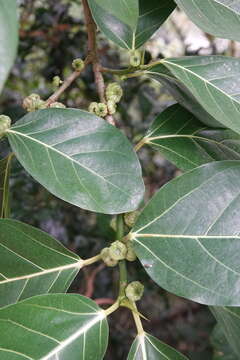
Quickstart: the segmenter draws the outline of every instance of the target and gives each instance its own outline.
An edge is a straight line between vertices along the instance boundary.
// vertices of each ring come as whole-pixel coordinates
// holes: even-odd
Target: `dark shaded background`
[[[22,0],[20,15],[20,38],[18,55],[13,69],[0,100],[0,113],[5,113],[15,120],[25,114],[21,104],[24,97],[35,92],[45,99],[52,93],[53,89],[51,84],[53,76],[58,75],[63,78],[71,72],[71,61],[77,57],[83,57],[86,53],[86,34],[82,17],[81,7],[78,0]],[[92,256],[114,239],[114,233],[109,225],[111,217],[82,210],[55,198],[29,176],[15,160],[13,166],[11,178],[11,195],[12,217],[41,228],[56,237],[70,249],[77,252],[82,258]],[[131,280],[141,279],[145,286],[145,295],[139,306],[141,311],[150,321],[144,321],[144,326],[147,331],[176,348],[194,360],[201,359],[213,359],[213,350],[210,340],[210,335],[215,323],[207,307],[174,296],[157,287],[138,263],[128,265]],[[132,79],[122,84],[124,89],[124,97],[118,109],[117,120],[118,127],[134,142],[145,132],[155,115],[174,101],[164,89],[165,88],[146,79]],[[94,299],[115,298],[118,290],[118,270],[106,268],[98,264],[82,270],[69,290],[90,296]],[[146,187],[145,202],[165,183],[180,173],[175,167],[148,148],[143,148],[139,155],[141,160]],[[110,317],[110,344],[106,359],[125,359],[136,332],[129,310],[122,309]],[[202,51],[201,46],[195,49],[185,43],[184,34],[179,34],[178,27],[182,27],[182,15],[176,11],[174,20],[163,28],[148,47],[146,54],[147,61],[151,60],[153,54],[161,58],[161,41],[174,53],[197,54]],[[67,106],[86,109],[91,101],[97,100],[92,74],[89,68],[66,92],[61,99]],[[124,65],[127,60],[127,54],[106,41],[100,33],[98,39],[102,64],[112,68],[119,64]],[[234,43],[229,43],[219,51],[213,38],[206,36],[207,45],[206,52],[210,54],[234,51]],[[0,155],[5,155],[9,151],[7,142],[1,142]],[[106,75],[106,80],[111,80]]]

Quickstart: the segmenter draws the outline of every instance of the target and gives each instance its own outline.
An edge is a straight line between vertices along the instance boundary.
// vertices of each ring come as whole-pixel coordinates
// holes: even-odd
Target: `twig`
[[[108,298],[97,298],[99,299],[94,299],[95,303],[99,305],[103,305],[107,304],[105,305],[110,305],[114,304],[114,299]]]
[[[85,65],[83,69],[80,71],[75,71],[65,79],[62,85],[46,100],[46,106],[48,107],[53,103],[57,101],[58,99],[67,88],[78,78],[85,68],[91,61],[90,57],[88,56],[85,61],[84,64]]]

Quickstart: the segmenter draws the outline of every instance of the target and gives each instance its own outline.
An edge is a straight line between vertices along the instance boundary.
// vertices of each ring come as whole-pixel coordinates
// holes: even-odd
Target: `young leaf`
[[[5,306],[35,295],[56,292],[65,292],[81,267],[82,261],[77,255],[71,252],[64,247],[53,238],[47,234],[26,224],[14,220],[4,219],[0,219],[0,307]]]
[[[194,115],[184,108],[177,104],[175,104],[164,111],[156,118],[146,135],[141,142],[148,144],[160,151],[163,156],[173,163],[179,168],[185,171],[190,170],[205,163],[223,160],[240,160],[240,135],[228,129],[212,128],[203,125]]]
[[[218,326],[220,326],[222,331],[223,331],[224,335],[227,340],[233,351],[237,357],[239,356],[240,346],[239,340],[240,332],[240,308],[236,307],[211,307],[211,310],[213,314],[218,322]]]
[[[239,220],[240,202],[239,180],[240,176],[240,161],[220,161],[201,166],[171,181],[160,190],[147,205],[138,219],[136,224],[129,236],[132,240],[136,254],[152,279],[159,285],[168,291],[180,296],[208,305],[240,306],[240,290],[239,286],[240,276],[239,256],[240,246],[240,224]]]
[[[172,360],[187,360],[187,358],[181,354],[171,347],[165,344],[154,337],[146,333],[137,336],[132,345],[128,356],[127,360],[167,360],[165,359]]]
[[[161,342],[154,337],[146,333],[137,336],[131,347],[127,360],[167,360],[165,359],[172,360],[187,360],[187,358],[169,346]]]
[[[17,7],[16,0],[0,0],[0,60],[0,92],[1,92],[5,81],[12,66],[15,58],[17,46],[18,38],[17,34],[18,32]]]
[[[240,41],[239,27],[240,19],[240,0],[233,1],[223,0],[210,0],[206,1],[202,0],[196,0],[192,1],[186,0],[174,0],[177,4],[189,17],[192,21],[204,31],[208,33],[222,38]]]
[[[173,0],[152,0],[144,1],[146,0],[127,0],[114,1],[88,0],[95,21],[106,37],[114,42],[121,47],[130,50],[138,48],[143,45],[162,24],[172,12],[176,6]]]
[[[12,157],[13,154],[9,154],[6,158],[0,160],[0,218],[10,217],[9,216],[10,211],[9,202],[9,183],[10,169],[10,165]]]
[[[128,140],[119,130],[102,119],[84,111],[73,109],[45,109],[27,115],[6,132],[12,148],[20,162],[29,173],[52,193],[62,199],[82,208],[96,212],[112,214],[126,212],[136,209],[143,196],[144,188],[139,161]]]
[[[51,360],[63,360],[67,359],[76,360],[102,360],[106,350],[108,339],[108,325],[105,316],[104,311],[100,308],[91,300],[83,296],[72,294],[52,294],[48,295],[38,296],[25,300],[13,305],[0,309],[0,322],[1,326],[0,339],[0,358],[6,360],[19,359]]]
[[[202,56],[194,57],[190,56],[176,59],[165,59],[161,61],[161,64],[153,66],[148,72],[152,77],[164,83],[179,103],[195,114],[202,122],[208,125],[217,127],[220,124],[233,130],[240,134],[240,124],[239,120],[240,104],[240,82],[238,81],[240,73],[240,60],[235,58],[220,56]]]

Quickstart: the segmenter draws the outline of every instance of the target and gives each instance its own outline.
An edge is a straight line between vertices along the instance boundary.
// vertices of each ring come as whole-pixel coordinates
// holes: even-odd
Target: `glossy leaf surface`
[[[137,336],[131,347],[127,360],[167,360],[165,359],[172,360],[187,360],[187,358],[166,344],[163,343],[154,337],[146,333]]]
[[[240,176],[240,161],[222,161],[201,166],[173,180],[163,187],[157,193],[144,209],[130,235],[137,255],[150,277],[159,285],[168,291],[203,304],[213,305],[240,306],[240,290],[239,286],[240,276],[239,254],[240,248],[240,224],[239,220],[240,200],[239,180]]]
[[[0,218],[10,217],[9,216],[10,211],[9,198],[9,183],[10,169],[10,165],[12,157],[12,153],[5,158],[0,160]]]
[[[211,307],[211,311],[212,311],[215,317],[218,322],[218,324],[223,332],[232,350],[235,354],[235,355],[239,356],[240,348],[239,338],[240,334],[240,308],[238,307]]]
[[[240,83],[239,79],[240,73],[240,60],[235,58],[222,56],[189,56],[189,57],[166,59],[162,60],[161,64],[153,66],[148,73],[154,78],[164,83],[179,103],[195,114],[201,121],[211,126],[221,126],[229,128],[240,134],[240,124],[239,120],[240,106]]]
[[[2,89],[4,84],[4,83],[13,64],[15,58],[17,46],[18,32],[17,7],[16,0],[0,0],[0,93]]]
[[[240,0],[191,0],[193,1],[185,0],[174,0],[177,4],[189,17],[192,21],[204,31],[210,34],[220,37],[228,39],[240,41],[239,27],[240,19]]]
[[[173,163],[179,168],[185,171],[190,170],[203,164],[214,161],[227,160],[240,160],[240,135],[228,129],[212,128],[206,126],[202,123],[191,113],[180,105],[176,104],[163,111],[154,121],[143,141],[158,150],[166,158]]]
[[[106,37],[122,47],[129,50],[138,48],[145,43],[167,18],[176,6],[173,0],[161,0],[161,3],[157,0],[130,0],[126,1],[126,0],[113,1],[89,0],[89,4],[95,21]]]
[[[4,360],[58,360],[88,360],[99,360],[103,359],[107,344],[108,338],[108,327],[104,312],[91,300],[83,296],[72,294],[52,294],[50,295],[37,296],[23,301],[17,304],[0,309],[0,322],[1,326],[0,339],[0,358]]]
[[[137,207],[143,196],[144,188],[139,161],[128,139],[116,128],[109,124],[104,120],[84,111],[73,109],[48,109],[38,111],[27,115],[13,126],[7,133],[11,146],[21,164],[32,176],[52,193],[58,197],[72,204],[91,211],[111,214],[132,211]]]
[[[56,240],[47,234],[33,227],[14,220],[2,219],[0,223],[0,307],[5,306],[35,295],[56,292],[65,292],[68,288],[81,266],[81,261],[79,257],[65,248]]]

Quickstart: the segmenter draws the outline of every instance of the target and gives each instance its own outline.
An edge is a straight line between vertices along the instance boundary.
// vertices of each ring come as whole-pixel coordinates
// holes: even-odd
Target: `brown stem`
[[[91,57],[91,60],[93,65],[93,69],[95,81],[96,86],[99,98],[101,102],[106,104],[105,90],[105,86],[104,79],[102,73],[102,68],[100,64],[97,47],[96,36],[96,25],[92,16],[87,0],[82,0],[83,7],[86,26],[87,27],[88,41],[88,52]],[[105,119],[110,123],[114,125],[114,120],[112,116],[108,115]]]
[[[112,305],[114,303],[114,299],[108,298],[100,298],[93,300],[97,303],[95,304],[102,305],[106,305],[104,304],[108,305]]]
[[[67,77],[61,86],[46,100],[46,106],[49,107],[52,103],[56,102],[65,90],[78,78],[85,68],[90,62],[91,61],[89,56],[88,56],[85,61],[84,64],[85,65],[83,69],[80,71],[75,71]]]

